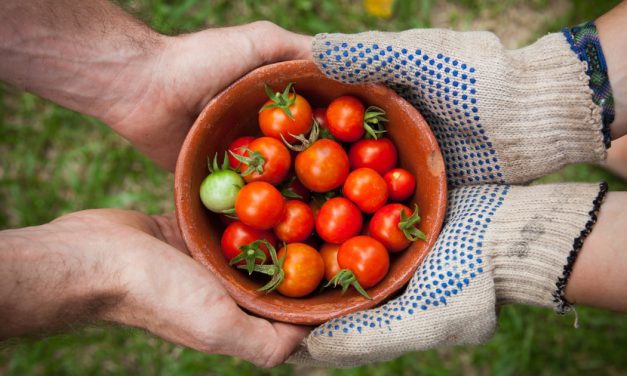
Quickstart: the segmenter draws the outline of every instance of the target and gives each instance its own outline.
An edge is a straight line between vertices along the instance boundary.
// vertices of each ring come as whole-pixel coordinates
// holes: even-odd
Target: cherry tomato
[[[399,225],[401,218],[401,211],[404,211],[407,218],[411,217],[413,211],[405,205],[394,203],[385,206],[378,210],[373,216],[369,225],[369,235],[379,241],[391,252],[398,252],[403,250],[409,246],[411,242],[403,230],[402,225]],[[415,227],[415,223],[409,223],[408,227]]]
[[[364,213],[372,213],[379,209],[386,203],[388,195],[387,190],[387,186],[384,179],[374,170],[369,168],[358,168],[349,174],[343,186],[343,194],[358,206]]]
[[[266,182],[253,182],[244,186],[238,193],[235,203],[235,213],[242,222],[257,229],[268,229],[274,227],[282,218],[285,207],[284,200],[280,192],[273,186]]]
[[[316,233],[325,241],[331,243],[340,244],[359,233],[362,227],[363,220],[362,215],[358,208],[352,202],[345,198],[341,197],[337,197],[331,199],[324,203],[320,209],[316,218]]]
[[[364,134],[365,130],[363,124],[364,120],[365,108],[361,101],[354,97],[350,96],[343,96],[335,99],[330,103],[327,109],[326,116],[329,130],[334,137],[339,140],[345,142],[354,142],[360,139]]]
[[[411,197],[414,192],[416,185],[416,181],[414,175],[402,168],[396,168],[389,171],[383,176],[388,188],[389,199],[392,201],[403,201]]]
[[[247,152],[246,157],[252,160],[248,163],[242,163],[240,169],[246,182],[260,181],[264,181],[274,185],[278,185],[287,177],[291,164],[291,154],[285,145],[280,141],[274,138],[268,137],[260,137],[251,142],[247,147],[254,153]],[[246,175],[246,172],[250,165],[253,169],[260,165],[263,172],[261,173],[256,170]]]
[[[327,109],[325,108],[315,108],[313,111],[313,117],[316,121],[322,130],[323,129],[328,129],[328,125],[326,117],[326,113]]]
[[[312,109],[307,100],[300,95],[294,93],[285,93],[278,93],[266,102],[259,113],[258,120],[261,131],[266,136],[275,138],[281,142],[281,135],[290,143],[295,141],[294,135],[306,134],[310,131],[313,123]],[[293,119],[288,116],[286,109],[288,107]],[[295,100],[291,105],[287,105],[295,96]],[[276,107],[266,107],[266,106],[279,105]],[[289,85],[287,91],[289,92]]]
[[[250,143],[255,139],[255,137],[249,136],[243,136],[245,137],[240,137],[233,141],[228,148],[228,152],[229,164],[231,168],[235,170],[239,167],[241,163],[231,154],[233,153],[242,156],[244,156],[246,152],[245,152],[244,148],[247,148]]]
[[[244,185],[244,179],[236,172],[228,168],[228,160],[224,160],[222,167],[218,166],[217,158],[214,158],[211,172],[201,183],[199,192],[201,201],[207,209],[217,213],[221,213],[225,210],[232,209],[239,191]]]
[[[322,258],[315,248],[303,243],[291,243],[280,249],[277,255],[279,259],[285,254],[285,259],[283,263],[284,278],[277,288],[280,293],[289,297],[301,297],[309,294],[317,288],[321,281],[324,275],[324,263]]]
[[[368,236],[359,235],[352,238],[343,243],[339,248],[337,256],[339,266],[343,269],[348,269],[353,272],[359,283],[364,289],[372,287],[382,280],[389,268],[389,255],[385,247],[378,241]]]
[[[222,235],[221,244],[222,252],[229,261],[241,253],[240,247],[244,245],[248,245],[257,240],[266,239],[272,246],[276,246],[276,239],[272,231],[255,229],[239,221],[236,221],[227,226],[227,227]],[[266,254],[266,262],[270,261],[270,256],[268,248],[264,245],[260,245],[260,249]],[[243,260],[235,265],[243,265],[247,262]],[[259,258],[255,263],[261,263]]]
[[[287,243],[300,242],[306,241],[310,236],[314,226],[314,219],[313,214],[309,206],[301,200],[290,200],[285,203],[285,210],[282,218],[278,224],[274,227],[274,233],[276,234],[277,238]]]
[[[396,167],[398,156],[397,149],[389,138],[381,138],[379,139],[366,139],[358,141],[350,147],[348,155],[351,169],[356,169],[362,167],[368,167],[373,169],[383,176],[388,171]]]
[[[342,185],[349,171],[349,166],[348,157],[345,151],[337,142],[327,139],[320,139],[312,144],[310,147],[298,154],[295,160],[295,170],[298,177],[305,187],[314,192],[326,192],[335,189]]]
[[[340,245],[338,244],[324,243],[320,249],[320,254],[324,262],[325,270],[324,276],[325,280],[330,281],[341,269],[339,266],[337,259],[337,255]]]

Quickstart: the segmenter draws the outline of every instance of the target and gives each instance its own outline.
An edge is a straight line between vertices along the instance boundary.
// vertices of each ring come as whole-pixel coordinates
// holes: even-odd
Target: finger
[[[198,114],[209,100],[231,83],[258,67],[266,64],[295,59],[311,59],[311,51],[312,37],[289,32],[267,21],[260,21],[249,24],[231,27],[211,29],[178,37],[167,54],[174,64],[166,62],[159,70],[166,72],[176,72],[174,79],[175,85],[181,89],[182,98],[188,98],[199,91],[206,94],[197,102],[182,102],[182,106],[189,106],[189,114]]]
[[[273,323],[266,320],[242,313],[233,326],[236,332],[231,332],[229,336],[230,342],[227,343],[224,353],[244,359],[253,363],[260,367],[267,368],[273,367],[283,363],[288,356],[293,353],[295,349],[299,347],[303,340],[309,333],[310,329],[306,327],[277,322]]]
[[[152,216],[153,220],[156,225],[159,239],[164,241],[188,256],[190,254],[184,241],[174,214],[170,213],[171,214]]]
[[[268,21],[261,21],[241,26],[252,46],[252,53],[251,60],[256,66],[288,60],[307,59],[312,60],[311,49],[313,39],[311,36],[303,35],[288,31]],[[259,41],[273,41],[269,43],[259,43]]]

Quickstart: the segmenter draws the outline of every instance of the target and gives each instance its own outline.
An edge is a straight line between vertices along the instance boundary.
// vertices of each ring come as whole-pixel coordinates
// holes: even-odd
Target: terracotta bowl
[[[370,84],[352,85],[340,83],[325,77],[311,61],[292,61],[265,66],[250,73],[227,88],[207,105],[191,129],[183,145],[177,162],[175,178],[175,195],[177,219],[185,242],[192,256],[212,272],[241,307],[264,318],[299,324],[317,324],[345,314],[377,305],[403,286],[410,278],[436,241],[444,218],[446,199],[446,181],[443,160],[437,142],[423,118],[411,105],[391,90],[381,85]],[[296,91],[309,100],[313,107],[326,106],[333,98],[343,95],[352,95],[359,98],[367,105],[375,105],[385,109],[389,119],[387,134],[398,148],[400,165],[417,176],[417,188],[412,200],[419,205],[422,220],[420,226],[429,241],[416,241],[405,251],[392,257],[390,269],[384,280],[368,291],[373,300],[367,300],[352,289],[342,296],[340,289],[328,289],[322,293],[303,298],[287,298],[276,292],[264,293],[255,291],[266,281],[252,279],[245,273],[230,266],[220,250],[220,241],[224,227],[218,217],[204,208],[199,197],[199,186],[207,174],[207,159],[217,153],[221,156],[232,141],[239,136],[259,134],[257,119],[258,110],[267,99],[263,86],[264,82],[274,89],[282,90],[290,82],[294,82]]]

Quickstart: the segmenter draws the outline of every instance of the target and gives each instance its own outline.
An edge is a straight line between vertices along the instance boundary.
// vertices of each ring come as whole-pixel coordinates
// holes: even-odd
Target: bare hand
[[[0,247],[0,305],[10,308],[11,313],[0,309],[3,327],[0,331],[0,339],[53,329],[58,330],[69,324],[74,325],[78,322],[102,320],[143,328],[167,340],[208,353],[224,354],[238,357],[263,367],[279,365],[294,350],[309,331],[305,328],[266,320],[248,315],[242,311],[208,270],[189,257],[173,216],[148,216],[138,212],[102,209],[85,211],[67,215],[43,226],[0,232],[0,237],[6,248]]]
[[[150,75],[143,75],[145,82],[144,87],[137,92],[140,96],[119,102],[106,121],[117,131],[132,142],[135,146],[163,167],[173,171],[178,152],[186,134],[195,119],[210,99],[231,83],[257,67],[278,61],[311,58],[311,37],[296,34],[285,30],[269,22],[262,21],[240,26],[205,30],[196,33],[166,38],[162,49],[152,60]]]

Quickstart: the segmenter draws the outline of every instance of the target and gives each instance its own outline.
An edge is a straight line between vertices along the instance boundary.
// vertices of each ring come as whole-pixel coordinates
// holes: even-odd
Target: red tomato
[[[236,198],[235,205],[235,213],[242,222],[257,229],[268,229],[274,227],[282,218],[285,207],[284,201],[280,192],[273,186],[266,182],[253,182],[244,186],[239,192]]]
[[[324,263],[319,253],[309,245],[301,243],[291,243],[281,249],[277,255],[279,259],[286,254],[283,264],[284,278],[277,288],[280,293],[289,297],[301,297],[309,294],[317,288],[321,281],[324,275]]]
[[[342,197],[337,197],[331,199],[324,203],[320,209],[316,218],[316,233],[325,241],[331,243],[340,244],[359,233],[362,227],[363,220],[362,215],[358,208],[351,202],[347,199]]]
[[[258,120],[261,131],[266,136],[274,138],[281,141],[281,135],[290,143],[295,141],[294,135],[306,134],[311,130],[313,119],[311,107],[307,100],[298,94],[290,93],[288,97],[290,100],[296,96],[294,102],[288,107],[293,119],[290,119],[284,108],[280,107],[268,108],[263,108],[259,113]],[[270,99],[264,105],[264,107],[278,103],[276,100]],[[281,100],[287,102],[287,98]]]
[[[388,195],[386,182],[375,170],[368,168],[358,168],[349,174],[343,186],[343,195],[352,201],[365,213],[372,213],[379,209],[386,203]]]
[[[221,244],[222,252],[229,261],[241,253],[240,247],[244,245],[248,245],[257,240],[266,239],[272,246],[276,246],[276,239],[272,231],[255,229],[239,221],[236,221],[227,226],[227,227],[222,235]],[[266,255],[266,262],[270,261],[270,256],[269,251],[265,245],[261,245],[260,248]],[[235,265],[243,265],[247,262],[243,260]],[[258,258],[255,263],[261,263]]]
[[[343,243],[339,248],[337,257],[339,266],[343,269],[348,269],[353,272],[359,283],[364,289],[372,287],[382,280],[389,268],[389,255],[385,247],[378,241],[368,236],[359,235],[352,238]]]
[[[379,241],[391,252],[398,252],[403,250],[409,246],[411,242],[405,234],[399,225],[401,217],[401,211],[404,211],[406,217],[410,217],[414,213],[411,209],[404,205],[396,203],[385,205],[373,215],[369,225],[369,235]],[[411,227],[416,224],[410,224]]]
[[[295,171],[300,181],[310,190],[314,192],[326,192],[332,190],[341,186],[349,172],[349,164],[347,155],[343,148],[336,142],[328,139],[322,139],[315,142],[308,148],[298,154],[295,160]]]
[[[383,176],[388,188],[389,199],[392,201],[403,201],[411,197],[414,192],[416,185],[415,177],[407,170],[400,168],[396,168],[389,171]]]
[[[233,153],[242,156],[244,156],[246,152],[245,152],[244,148],[247,148],[250,143],[255,139],[255,137],[249,136],[243,136],[245,137],[240,137],[233,141],[228,148],[228,152],[229,164],[232,169],[236,169],[241,163],[231,154]]]
[[[287,177],[291,164],[291,154],[285,145],[280,141],[274,138],[268,137],[260,137],[251,142],[247,148],[254,153],[247,152],[245,156],[253,160],[248,164],[242,162],[240,169],[244,175],[249,166],[260,166],[264,172],[260,173],[256,170],[244,176],[245,182],[264,181],[274,185],[278,185]],[[260,154],[262,159],[258,159]]]
[[[325,280],[330,281],[341,269],[339,266],[337,259],[337,255],[340,245],[338,244],[324,243],[320,249],[320,254],[324,262],[325,270],[324,276]]]
[[[357,98],[350,96],[343,96],[335,99],[330,103],[327,109],[326,116],[329,130],[334,137],[339,140],[345,142],[354,142],[363,137],[365,131],[363,123],[364,121],[365,107]]]
[[[313,110],[313,117],[319,125],[321,129],[328,129],[328,125],[326,117],[326,113],[327,109],[325,108],[317,108]]]
[[[286,201],[284,214],[281,220],[274,228],[274,233],[276,234],[277,238],[287,243],[300,242],[306,241],[310,236],[314,226],[314,219],[312,211],[308,205],[302,201],[298,200]]]
[[[389,138],[381,138],[376,140],[372,139],[367,139],[361,140],[352,145],[349,150],[350,169],[354,169],[362,167],[368,167],[373,169],[383,176],[388,171],[396,167],[398,156],[397,149]]]

